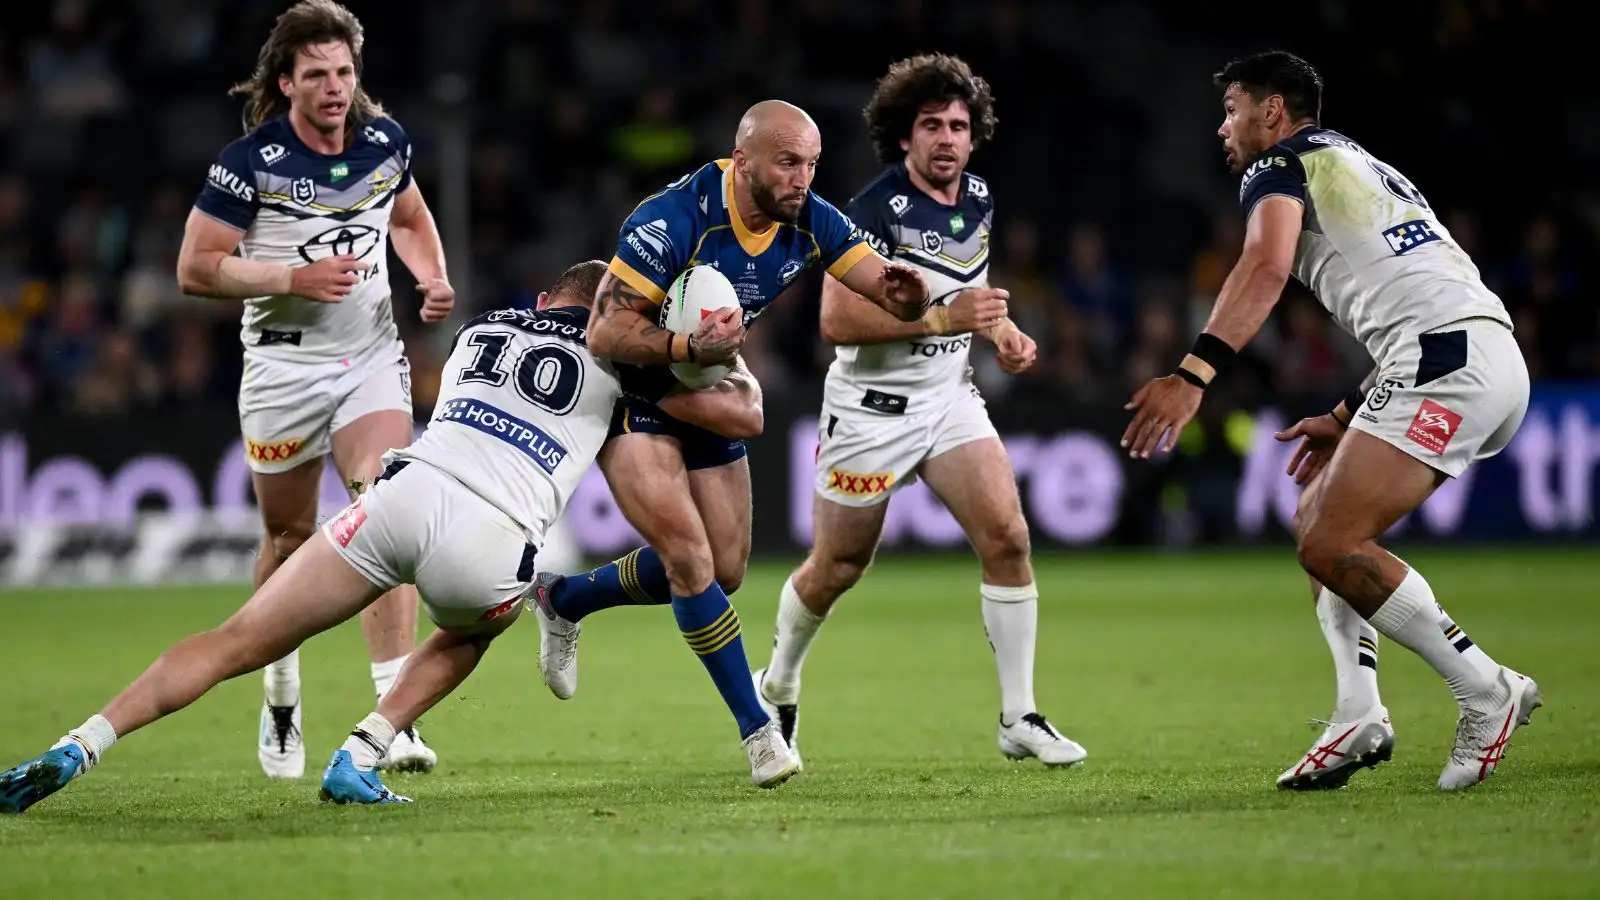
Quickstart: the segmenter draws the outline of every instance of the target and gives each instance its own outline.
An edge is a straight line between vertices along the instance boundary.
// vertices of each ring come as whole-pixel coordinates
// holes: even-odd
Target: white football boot
[[[1538,685],[1531,679],[1502,665],[1497,676],[1498,683],[1506,689],[1506,698],[1498,703],[1470,699],[1462,705],[1456,736],[1450,759],[1439,777],[1439,789],[1450,791],[1469,788],[1486,779],[1504,758],[1507,746],[1517,728],[1529,724],[1531,713],[1543,704]]]
[[[778,724],[780,732],[791,751],[798,771],[803,770],[803,761],[797,747],[798,713],[797,697],[795,703],[781,704],[775,703],[768,698],[764,687],[767,668],[762,668],[752,674],[758,700],[764,711]]]
[[[305,767],[305,750],[302,740],[302,706],[298,702],[292,706],[276,707],[264,704],[261,711],[258,756],[262,769],[268,777],[295,779],[303,776]]]
[[[396,734],[387,754],[377,765],[378,768],[401,772],[422,773],[432,772],[437,763],[437,753],[425,743],[413,726]]]
[[[551,572],[537,574],[525,605],[535,613],[541,631],[539,661],[542,680],[556,697],[563,700],[571,698],[575,694],[578,678],[576,652],[582,624],[568,621],[557,614],[551,603],[550,593],[553,586],[566,576]]]
[[[1277,777],[1277,787],[1298,791],[1342,788],[1356,772],[1391,759],[1395,740],[1395,733],[1386,708],[1377,704],[1371,711],[1356,720],[1345,722],[1311,721],[1325,726],[1325,730],[1298,762]]]
[[[783,737],[776,723],[769,721],[743,741],[750,762],[752,781],[761,788],[774,788],[788,780],[799,771],[799,764]]]
[[[1038,712],[1030,712],[1008,726],[1001,717],[998,734],[999,748],[1005,756],[1018,761],[1036,757],[1046,766],[1068,766],[1083,762],[1087,756],[1085,748],[1063,735]]]

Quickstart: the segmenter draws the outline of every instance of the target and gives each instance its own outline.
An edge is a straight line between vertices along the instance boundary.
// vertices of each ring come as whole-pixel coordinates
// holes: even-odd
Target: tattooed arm
[[[660,306],[608,270],[597,289],[587,332],[587,345],[596,356],[636,365],[661,365],[683,362],[697,362],[710,365],[723,363],[733,359],[742,345],[744,334],[741,309],[729,309],[704,317],[691,335],[674,334],[654,324]]]

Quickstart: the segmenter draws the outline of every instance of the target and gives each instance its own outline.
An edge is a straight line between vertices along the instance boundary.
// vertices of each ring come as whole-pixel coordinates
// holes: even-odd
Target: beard
[[[963,168],[958,165],[954,167],[949,175],[942,174],[934,169],[931,158],[926,165],[916,166],[917,172],[921,177],[933,187],[942,189],[957,181],[963,173]]]
[[[797,222],[800,208],[796,206],[793,210],[786,209],[773,189],[753,176],[751,182],[751,192],[757,208],[772,221],[793,225]]]

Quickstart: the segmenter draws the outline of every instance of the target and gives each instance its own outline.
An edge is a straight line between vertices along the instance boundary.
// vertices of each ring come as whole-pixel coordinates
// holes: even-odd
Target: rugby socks
[[[396,736],[396,731],[386,718],[375,711],[361,721],[341,747],[350,753],[354,766],[361,771],[372,771],[388,752]]]
[[[570,622],[577,622],[593,612],[624,605],[663,605],[673,601],[665,568],[659,556],[653,548],[645,546],[585,574],[567,576],[555,584],[551,591],[551,603],[557,614]]]
[[[771,720],[758,702],[742,640],[740,620],[719,584],[713,581],[704,591],[692,596],[672,596],[671,602],[680,630],[689,646],[699,656],[739,726],[741,739],[746,738]]]
[[[102,715],[96,714],[88,719],[84,724],[70,731],[50,749],[55,749],[63,746],[70,742],[75,743],[87,750],[86,764],[80,772],[85,771],[100,759],[105,751],[115,743],[118,737],[112,725]]]
[[[267,705],[275,707],[292,707],[300,702],[300,690],[299,653],[298,648],[281,659],[266,666],[264,672],[264,679]]]
[[[1467,651],[1477,649],[1444,614],[1428,584],[1415,569],[1411,569],[1389,598],[1373,615],[1370,622],[1378,631],[1418,654],[1445,679],[1458,703],[1473,697],[1492,692],[1503,694],[1505,689],[1497,683],[1498,667],[1481,649],[1469,656]],[[1490,696],[1491,701],[1504,701],[1504,696]]]
[[[1023,586],[1007,587],[981,584],[982,612],[988,639],[996,660],[1001,692],[1003,724],[1014,724],[1023,716],[1037,711],[1033,690],[1033,676],[1037,631],[1037,586],[1032,582]]]
[[[378,699],[382,699],[391,689],[404,665],[409,657],[409,653],[388,661],[371,663],[371,673]]]
[[[1337,697],[1332,719],[1337,722],[1349,722],[1360,718],[1379,704],[1377,677],[1378,632],[1341,598],[1325,587],[1319,593],[1316,603],[1317,618],[1335,664]]]
[[[787,705],[797,702],[804,660],[818,630],[826,620],[826,616],[819,616],[809,610],[797,592],[792,577],[784,583],[780,596],[772,658],[763,681],[763,691],[771,703]]]

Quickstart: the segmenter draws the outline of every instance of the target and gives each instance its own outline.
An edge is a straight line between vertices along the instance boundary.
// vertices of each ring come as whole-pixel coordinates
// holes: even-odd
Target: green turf
[[[254,675],[223,686],[191,708],[119,744],[93,774],[19,818],[0,821],[0,896],[272,898],[325,896],[762,897],[1512,897],[1600,895],[1600,715],[1594,702],[1600,681],[1600,560],[1593,551],[1410,553],[1464,629],[1500,659],[1540,679],[1546,701],[1494,779],[1466,795],[1440,795],[1434,783],[1453,736],[1454,704],[1431,670],[1399,648],[1384,644],[1383,687],[1400,735],[1395,760],[1326,795],[1280,794],[1272,780],[1316,735],[1303,720],[1329,713],[1332,669],[1291,554],[1101,557],[1044,560],[1037,692],[1044,711],[1091,752],[1087,765],[1063,771],[1004,761],[995,748],[996,685],[979,615],[975,566],[964,560],[883,562],[844,603],[817,643],[808,666],[801,738],[808,771],[773,793],[752,788],[733,724],[664,609],[621,609],[585,623],[580,694],[563,704],[538,683],[534,623],[519,623],[467,684],[422,723],[442,762],[435,775],[391,779],[418,802],[398,808],[337,808],[316,802],[316,779],[270,784],[257,770],[253,748],[261,683]],[[11,591],[0,595],[6,652],[0,659],[0,766],[34,755],[96,710],[172,640],[215,623],[244,598],[238,588],[163,591]],[[372,701],[360,631],[350,623],[302,650],[310,767],[316,771]],[[738,599],[754,664],[765,663],[783,565],[755,566]]]

